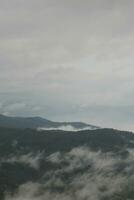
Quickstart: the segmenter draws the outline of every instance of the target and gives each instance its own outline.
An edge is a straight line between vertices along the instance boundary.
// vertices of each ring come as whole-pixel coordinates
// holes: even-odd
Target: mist
[[[6,193],[5,196],[5,200],[69,200],[83,200],[88,199],[92,200],[115,199],[113,200],[120,198],[125,200],[128,195],[128,191],[130,194],[134,192],[133,188],[134,180],[133,169],[134,171],[134,153],[133,149],[124,149],[125,154],[119,153],[118,154],[110,152],[94,151],[89,148],[82,146],[83,147],[74,148],[70,151],[65,153],[56,152],[47,156],[44,155],[43,159],[52,164],[53,164],[54,168],[50,170],[48,170],[38,182],[28,182],[19,186],[17,190],[14,194]],[[17,162],[22,162],[18,158]],[[35,161],[36,159],[37,155],[35,155]],[[9,160],[6,161],[9,162]]]

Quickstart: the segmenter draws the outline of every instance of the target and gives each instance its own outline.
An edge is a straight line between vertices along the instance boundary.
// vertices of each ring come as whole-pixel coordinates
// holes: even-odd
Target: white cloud
[[[43,157],[43,152],[40,152],[36,154],[30,153],[22,155],[14,156],[10,156],[9,158],[5,158],[1,159],[0,163],[1,162],[12,163],[22,163],[28,165],[33,168],[38,169],[39,169],[40,165],[40,161]]]
[[[133,191],[134,176],[132,174],[132,169],[129,168],[133,166],[134,158],[134,153],[132,149],[123,149],[128,152],[128,156],[123,157],[119,154],[113,153],[105,153],[100,151],[96,152],[84,147],[79,148],[73,148],[70,152],[64,153],[56,152],[45,159],[50,162],[57,165],[59,164],[60,168],[54,168],[44,175],[41,183],[33,183],[29,182],[19,187],[17,192],[12,196],[6,194],[6,200],[32,200],[30,199],[39,200],[75,200],[81,200],[88,199],[95,200],[116,198],[116,196],[121,197],[125,195],[126,200],[129,192]],[[60,192],[55,188],[61,188],[65,188]],[[64,179],[64,173],[68,178]],[[121,164],[125,167],[121,169]],[[118,171],[119,166],[120,170]]]
[[[94,130],[99,128],[94,128],[90,126],[87,126],[83,128],[76,128],[70,125],[66,125],[64,126],[60,126],[55,128],[53,127],[48,128],[42,127],[37,128],[38,131],[49,130],[57,130],[70,131],[74,131],[75,132],[83,130]]]

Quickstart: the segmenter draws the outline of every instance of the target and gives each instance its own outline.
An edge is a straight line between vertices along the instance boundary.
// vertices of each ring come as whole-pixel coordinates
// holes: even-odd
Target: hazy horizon
[[[133,25],[134,9],[134,0],[77,0],[22,0],[4,0],[0,0],[0,24],[1,28],[0,37],[0,113],[13,116],[39,116],[58,121],[81,121],[96,125],[103,127],[111,127],[123,130],[134,130],[134,68],[134,29]]]

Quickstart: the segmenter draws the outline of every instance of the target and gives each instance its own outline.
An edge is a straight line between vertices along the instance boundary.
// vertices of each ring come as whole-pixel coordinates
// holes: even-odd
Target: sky
[[[41,116],[52,120],[61,121],[83,121],[104,127],[110,127],[127,130],[134,130],[134,28],[133,24],[134,14],[134,0],[34,0],[0,0],[0,113],[13,116]]]

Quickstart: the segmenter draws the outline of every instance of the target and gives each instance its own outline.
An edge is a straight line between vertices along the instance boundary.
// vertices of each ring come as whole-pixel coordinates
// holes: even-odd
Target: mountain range
[[[91,129],[91,130],[99,128],[100,127],[96,126],[81,122],[57,122],[51,121],[47,119],[39,117],[13,117],[4,115],[0,115],[0,127],[20,128],[33,128],[50,129],[61,129],[69,126],[77,130],[82,129]]]
[[[0,115],[0,200],[66,200],[134,200],[134,134],[131,132],[115,130],[116,129],[106,129],[80,122],[55,122],[38,117],[31,117],[27,118],[21,117],[12,117]],[[60,130],[64,126],[70,126],[79,131],[76,132]],[[37,129],[41,127],[41,131]]]

